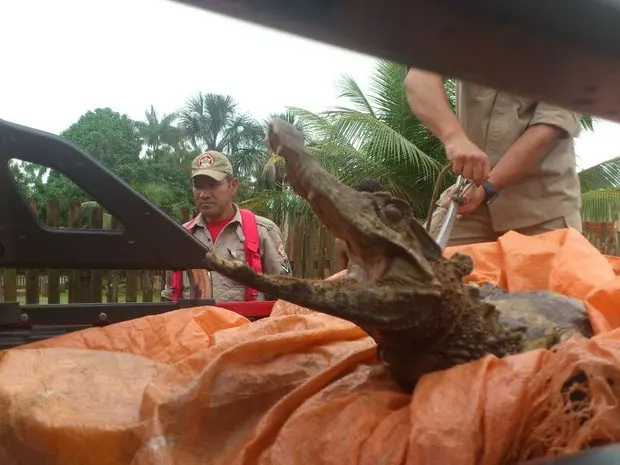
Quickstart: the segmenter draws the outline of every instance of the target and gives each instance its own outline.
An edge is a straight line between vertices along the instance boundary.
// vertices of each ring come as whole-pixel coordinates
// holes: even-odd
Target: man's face
[[[225,179],[219,182],[208,176],[200,175],[193,178],[193,184],[194,188],[193,193],[196,208],[207,220],[216,221],[223,220],[223,217],[230,208],[237,191],[238,179]]]

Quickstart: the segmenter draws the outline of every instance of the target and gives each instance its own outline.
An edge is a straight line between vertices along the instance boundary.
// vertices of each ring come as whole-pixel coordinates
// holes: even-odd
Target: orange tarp
[[[616,256],[606,256],[606,257],[612,266],[613,270],[614,270],[615,274],[620,276],[620,257]]]
[[[620,277],[616,276],[611,263],[575,231],[565,230],[529,238],[510,232],[494,243],[448,249],[448,255],[458,250],[473,255],[476,267],[472,280],[495,282],[512,290],[552,289],[584,300],[598,335],[590,341],[570,341],[554,351],[536,351],[501,359],[491,357],[426,376],[420,382],[413,395],[400,392],[377,357],[374,343],[362,330],[347,322],[278,301],[271,317],[252,323],[229,311],[212,307],[195,308],[87,330],[0,353],[0,464],[117,465],[122,464],[303,465],[433,465],[444,464],[481,465],[515,464],[522,458],[547,456],[577,450],[590,444],[620,441],[620,330],[612,331],[620,325]],[[564,407],[567,397],[561,394],[564,383],[576,373],[585,373],[587,421]]]

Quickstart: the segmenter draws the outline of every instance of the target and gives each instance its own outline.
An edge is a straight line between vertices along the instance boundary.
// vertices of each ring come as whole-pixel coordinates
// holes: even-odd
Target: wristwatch
[[[489,205],[496,199],[499,194],[499,192],[490,182],[486,181],[482,184],[482,186],[486,194],[485,201],[487,205]]]

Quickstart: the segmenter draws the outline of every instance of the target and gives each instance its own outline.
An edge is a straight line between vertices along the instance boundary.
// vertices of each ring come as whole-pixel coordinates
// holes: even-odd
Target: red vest
[[[243,209],[239,209],[242,222],[242,231],[245,238],[244,245],[247,266],[258,273],[262,273],[262,265],[260,255],[260,240],[256,220],[254,213],[249,210]],[[182,271],[174,271],[172,275],[172,281],[171,285],[172,291],[172,300],[176,302],[181,297],[183,290],[183,282]],[[257,299],[259,292],[257,289],[245,288],[245,301],[252,301]],[[188,232],[193,233],[198,217],[197,217],[182,225]]]

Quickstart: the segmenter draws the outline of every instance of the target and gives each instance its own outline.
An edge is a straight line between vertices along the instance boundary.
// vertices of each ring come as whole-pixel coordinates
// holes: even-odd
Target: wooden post
[[[98,303],[102,302],[103,272],[103,270],[90,270],[90,277],[89,302]],[[91,209],[90,216],[90,229],[103,229],[103,211],[100,206],[95,206]]]
[[[313,270],[314,260],[313,247],[314,231],[306,228],[304,236],[304,244],[303,249],[304,265],[303,278],[313,278]],[[308,222],[305,223],[308,224]]]
[[[293,268],[293,272],[294,276],[299,277],[304,277],[304,238],[307,233],[305,226],[305,221],[302,219],[295,222],[299,228],[295,230],[294,236],[294,250],[293,255],[294,259]]]
[[[90,287],[90,273],[86,270],[72,270],[70,279],[69,292],[69,303],[83,303],[88,302]],[[80,229],[81,225],[81,202],[72,202],[69,204],[68,221],[68,227],[74,229]]]
[[[318,279],[325,279],[326,262],[325,243],[325,227],[322,225],[319,226],[318,250],[317,271],[317,275]]]
[[[150,270],[145,270],[142,274],[142,302],[153,302],[154,291],[153,280],[153,272]]]
[[[117,270],[107,270],[107,283],[106,302],[118,302],[118,291],[119,285],[118,274]],[[120,226],[116,218],[112,217],[111,219],[110,226],[112,230],[119,230]]]
[[[336,261],[335,256],[335,238],[331,232],[331,231],[326,230],[326,235],[328,243],[329,269],[329,276],[333,275],[335,272]]]
[[[13,302],[17,301],[17,274],[15,269],[3,269],[3,285],[4,289],[3,296],[5,302]]]
[[[39,304],[39,297],[40,293],[38,275],[40,270],[34,269],[28,269],[26,272],[26,304]],[[38,220],[38,207],[36,199],[32,198],[28,200],[34,213]]]
[[[138,271],[134,270],[127,270],[126,273],[125,298],[125,302],[138,302],[137,295],[137,285]]]
[[[59,274],[58,270],[48,270],[48,286],[47,293],[48,303],[53,304],[60,304]],[[58,199],[48,199],[46,206],[46,220],[48,226],[52,228],[58,228],[60,224],[60,205]]]
[[[289,229],[288,238],[286,244],[288,252],[287,252],[291,268],[291,275],[295,275],[295,267],[296,267],[295,263],[296,255],[295,256],[296,245],[297,231],[289,225]]]

